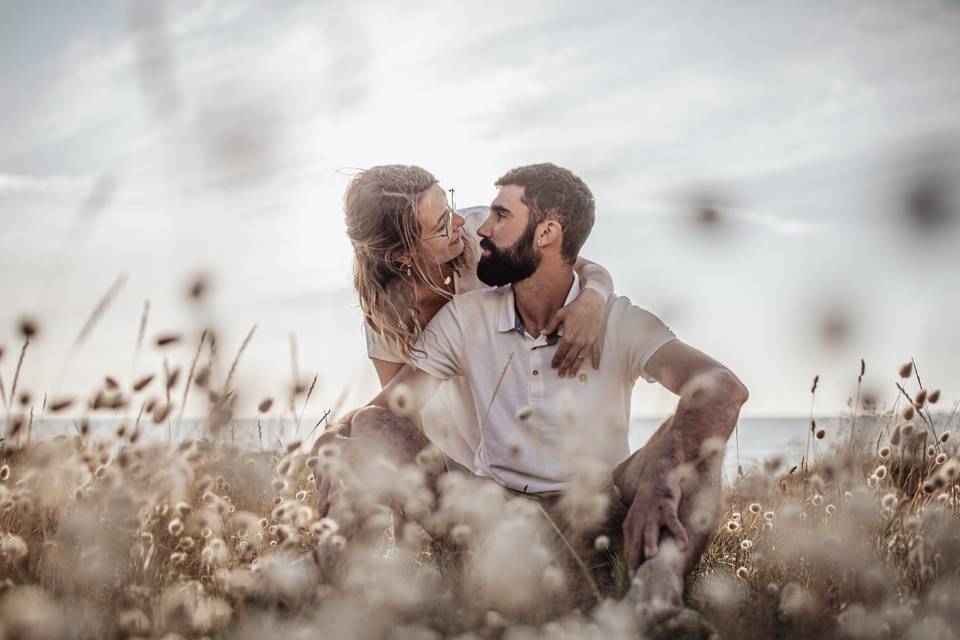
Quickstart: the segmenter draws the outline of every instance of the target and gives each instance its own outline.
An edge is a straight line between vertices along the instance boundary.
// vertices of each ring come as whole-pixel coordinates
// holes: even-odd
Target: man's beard
[[[528,225],[523,235],[511,246],[501,250],[486,238],[480,240],[480,248],[490,250],[489,256],[481,256],[477,268],[477,276],[481,281],[490,286],[499,286],[520,281],[529,277],[537,270],[541,258],[533,249],[533,241],[536,225]]]

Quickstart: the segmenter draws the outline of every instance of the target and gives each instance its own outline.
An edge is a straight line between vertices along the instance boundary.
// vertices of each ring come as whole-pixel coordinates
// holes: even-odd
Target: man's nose
[[[488,218],[477,230],[478,235],[484,238],[489,238],[491,234],[491,230],[490,219]]]

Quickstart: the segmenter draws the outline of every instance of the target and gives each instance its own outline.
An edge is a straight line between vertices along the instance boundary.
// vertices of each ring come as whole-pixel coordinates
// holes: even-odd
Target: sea
[[[802,417],[742,417],[728,440],[724,460],[724,474],[728,481],[778,455],[788,467],[801,462],[811,433],[811,419]],[[311,441],[324,426],[319,417],[305,418],[299,424],[283,419],[245,419],[232,421],[223,431],[223,437],[236,445],[256,449],[275,449],[279,443],[286,444],[298,440]],[[178,442],[188,438],[202,436],[202,421],[193,419],[175,420],[158,426],[148,421],[140,425],[144,437],[168,439]],[[824,438],[815,444],[821,453],[850,442],[851,416],[836,417],[818,416],[813,419],[817,429],[825,432]],[[885,436],[891,421],[887,416],[857,416],[854,432],[856,440],[872,447]],[[77,434],[79,427],[79,419],[45,418],[33,421],[30,438],[34,442],[61,434]],[[631,420],[629,441],[631,452],[642,446],[662,422],[662,418],[635,417]],[[132,424],[119,419],[97,417],[89,420],[93,436],[113,433],[123,424]],[[955,417],[934,415],[932,419],[940,432],[944,426],[957,427],[958,421]],[[7,433],[6,425],[0,417],[1,433]]]

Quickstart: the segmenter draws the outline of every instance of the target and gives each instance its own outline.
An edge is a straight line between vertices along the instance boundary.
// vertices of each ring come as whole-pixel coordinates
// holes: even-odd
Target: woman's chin
[[[463,253],[464,249],[464,241],[462,235],[457,241],[449,245],[450,253],[450,261],[458,257]]]

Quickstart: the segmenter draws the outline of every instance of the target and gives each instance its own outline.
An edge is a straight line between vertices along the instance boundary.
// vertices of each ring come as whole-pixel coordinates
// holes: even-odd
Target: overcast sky
[[[162,354],[150,347],[134,366],[132,359],[143,303],[151,301],[148,335],[217,326],[226,367],[252,324],[259,324],[237,374],[251,408],[261,396],[280,394],[290,381],[290,335],[295,332],[302,377],[320,376],[308,414],[319,413],[347,391],[347,405],[369,398],[377,387],[365,355],[350,277],[351,252],[343,231],[341,200],[351,169],[385,163],[416,163],[432,171],[464,206],[491,202],[494,180],[512,166],[550,160],[581,174],[597,196],[598,220],[583,254],[610,269],[619,292],[664,318],[683,339],[729,365],[752,389],[746,415],[805,414],[812,375],[821,374],[817,412],[839,414],[854,389],[861,356],[868,362],[865,382],[890,402],[897,365],[915,356],[926,385],[943,387],[946,401],[960,399],[957,185],[960,174],[960,3],[950,1],[748,2],[400,2],[105,1],[95,2],[1,0],[0,13],[0,344],[6,348],[0,366],[8,390],[19,345],[16,324],[22,312],[38,319],[42,331],[25,360],[21,388],[60,393],[86,391],[105,374],[126,377],[158,367]],[[124,282],[75,358],[65,356],[103,294],[122,275]],[[672,407],[669,394],[645,385],[637,392],[634,414],[661,415]],[[210,274],[212,295],[202,310],[185,302],[185,286],[196,273]],[[175,363],[190,362],[196,334],[166,355]],[[706,205],[720,214],[715,225],[694,222]]]

